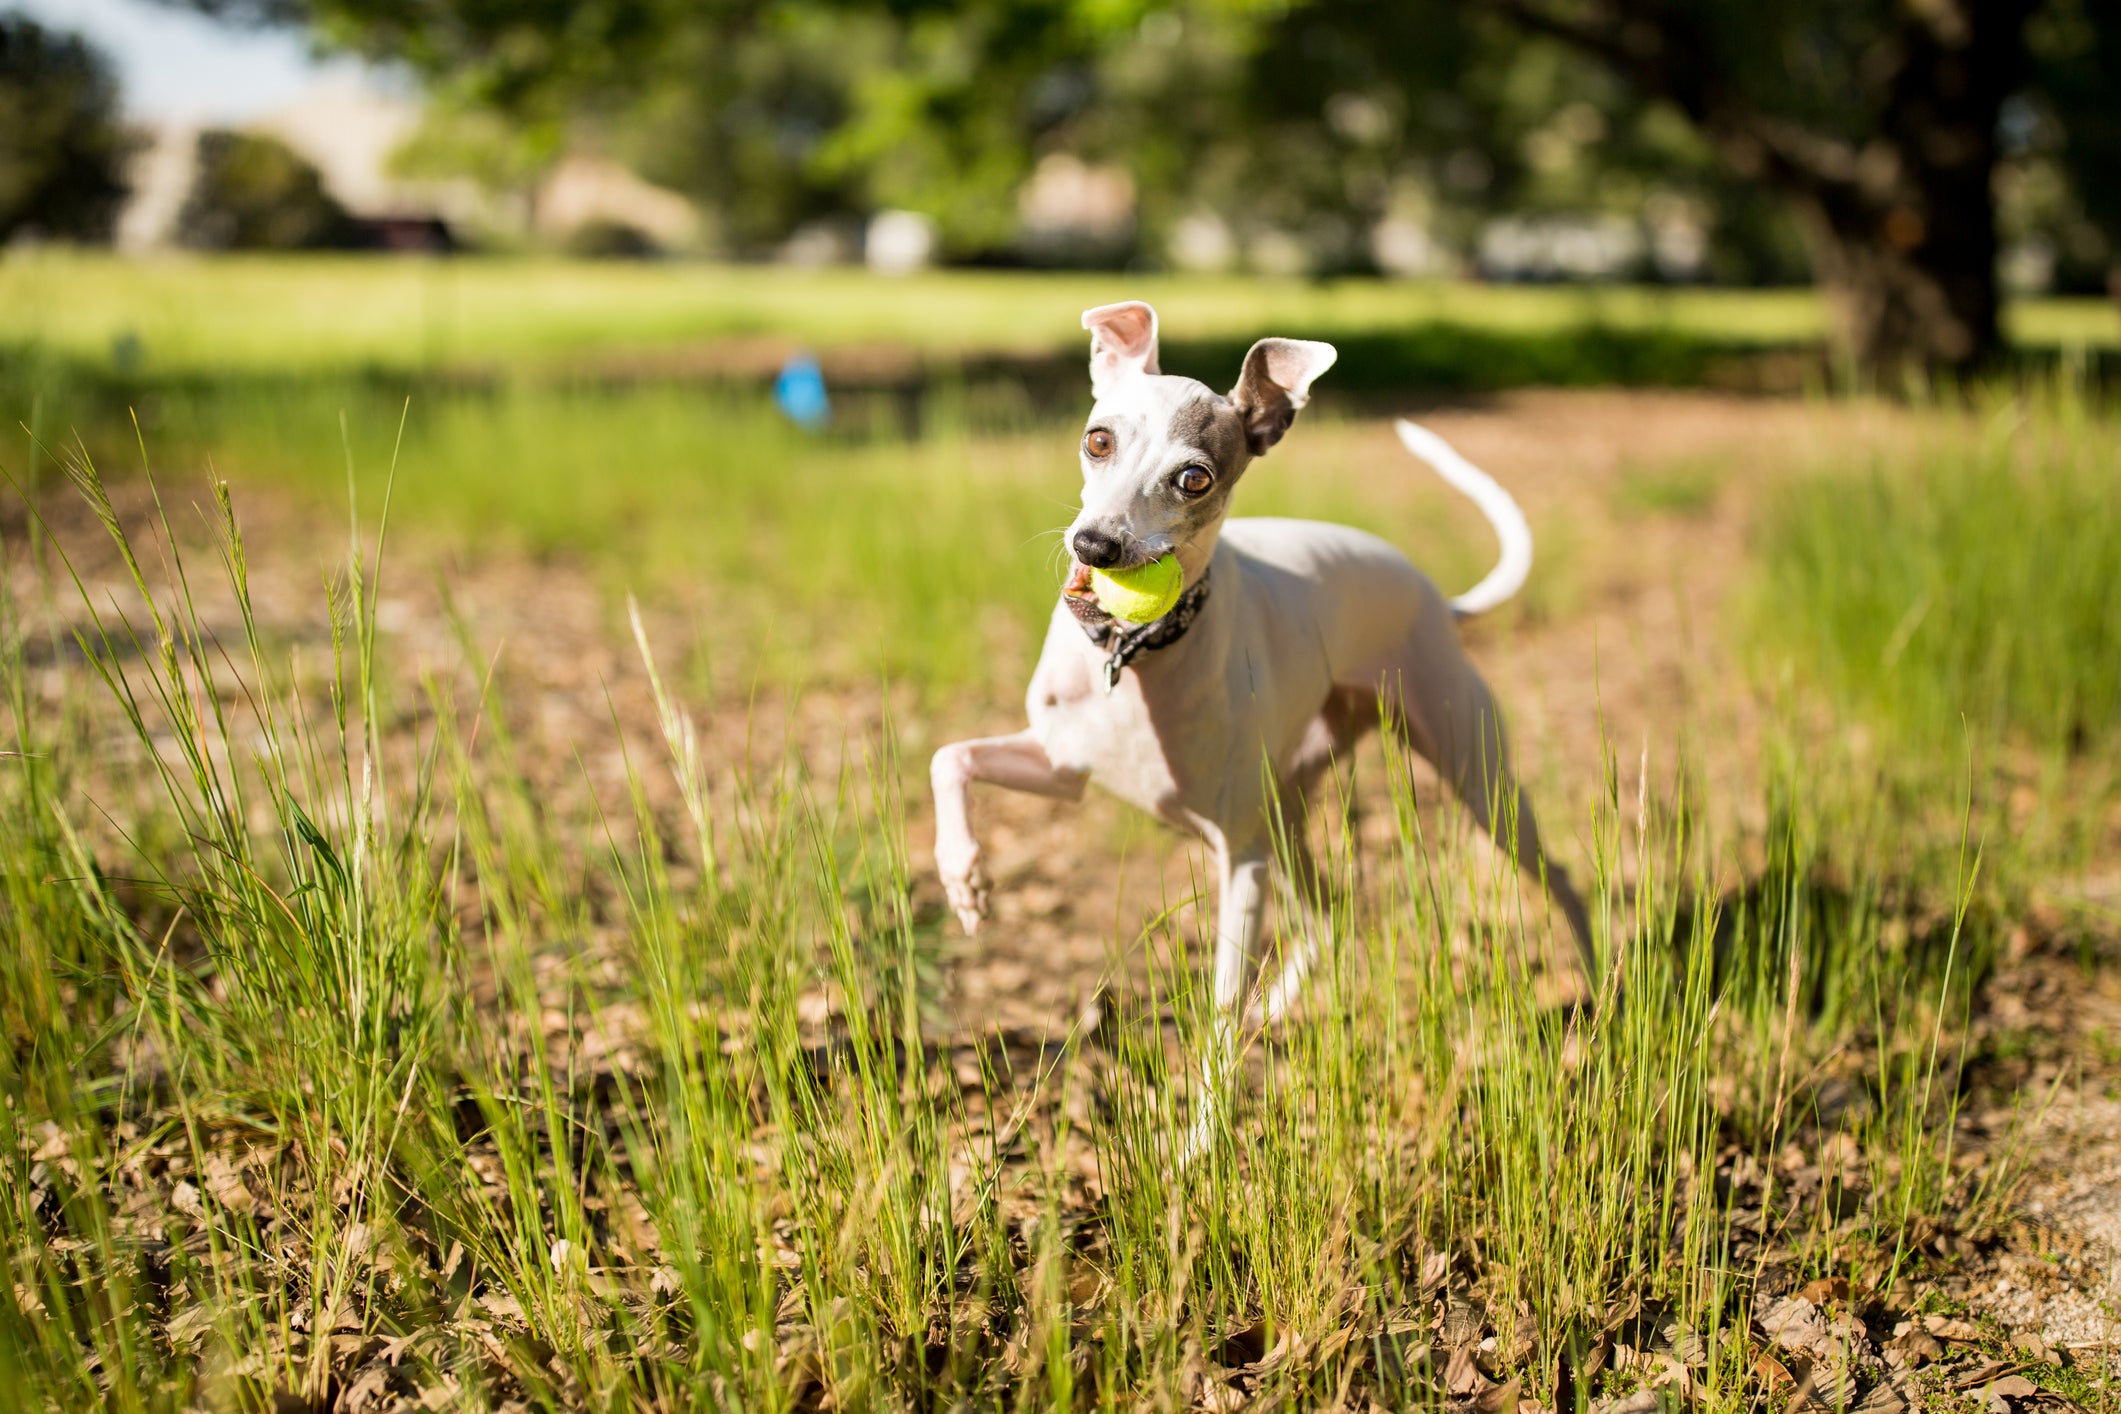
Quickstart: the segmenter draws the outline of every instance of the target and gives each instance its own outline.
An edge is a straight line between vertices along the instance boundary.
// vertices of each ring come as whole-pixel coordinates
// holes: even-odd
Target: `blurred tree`
[[[106,60],[77,36],[47,30],[25,16],[0,13],[0,242],[26,230],[54,238],[106,241],[128,190],[124,168],[139,143],[118,120],[118,89]]]
[[[1478,0],[1480,7],[1524,32],[1549,37],[1595,59],[1644,94],[1677,108],[1735,173],[1784,193],[1805,221],[1821,275],[1835,294],[1848,340],[1860,359],[1878,369],[1913,364],[1965,368],[1999,349],[1995,180],[2002,107],[2029,79],[2027,27],[2041,0],[1755,0],[1742,4],[1682,4],[1675,0]]]
[[[1802,226],[1813,268],[1833,292],[1850,348],[1866,366],[1974,367],[1999,349],[1997,180],[2008,104],[2035,101],[2063,133],[2058,152],[2088,210],[2114,202],[2116,20],[2111,0],[1138,0],[273,0],[189,0],[220,12],[307,20],[325,40],[404,60],[483,104],[602,131],[721,209],[737,247],[758,245],[809,219],[904,204],[936,218],[948,252],[961,257],[1005,249],[1016,231],[1016,193],[1040,157],[1059,150],[1124,164],[1133,175],[1145,232],[1168,231],[1205,210],[1262,252],[1280,241],[1328,267],[1365,264],[1368,233],[1391,212],[1411,209],[1463,246],[1480,214],[1632,209],[1676,231],[1708,225],[1724,270],[1771,276],[1796,263],[1765,198]]]
[[[2070,193],[2097,241],[2085,239],[2082,232],[2064,231],[2065,255],[2095,256],[2105,264],[2108,290],[2121,301],[2121,6],[2110,0],[2051,0],[2029,33],[2041,81],[2039,92],[2047,111],[2034,117],[2034,130],[2058,156],[2070,179]]]
[[[322,43],[409,65],[445,93],[452,108],[490,107],[539,134],[560,130],[619,149],[651,178],[684,187],[718,212],[730,248],[755,253],[805,223],[899,206],[924,211],[939,223],[946,252],[962,259],[1005,247],[1015,232],[1015,195],[1046,132],[1078,102],[1105,28],[1078,15],[1073,0],[854,0],[423,0],[173,0],[243,23],[305,23]]]
[[[177,220],[176,239],[180,245],[207,250],[289,250],[326,248],[348,244],[353,233],[348,214],[324,187],[317,169],[285,144],[269,136],[210,129],[198,136],[195,175]]]

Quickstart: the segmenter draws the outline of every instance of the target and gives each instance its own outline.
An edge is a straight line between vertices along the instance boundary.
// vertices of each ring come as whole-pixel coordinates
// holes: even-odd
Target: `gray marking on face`
[[[1170,435],[1173,443],[1195,448],[1205,453],[1220,480],[1234,479],[1252,459],[1246,443],[1242,419],[1225,398],[1207,392],[1181,407],[1171,418]]]
[[[1077,531],[1090,530],[1126,546],[1124,563],[1138,563],[1182,546],[1210,530],[1224,517],[1236,482],[1252,458],[1241,414],[1226,398],[1192,379],[1159,375],[1132,378],[1100,399],[1087,423],[1084,437],[1101,428],[1114,438],[1110,455],[1100,458],[1083,453],[1084,505],[1067,534],[1072,546]],[[1198,464],[1208,468],[1214,481],[1206,493],[1188,494],[1175,484],[1185,468]]]

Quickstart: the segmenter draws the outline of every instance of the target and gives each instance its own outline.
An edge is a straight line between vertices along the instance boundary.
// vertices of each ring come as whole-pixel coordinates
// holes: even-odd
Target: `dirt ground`
[[[1762,725],[1744,660],[1721,625],[1744,581],[1748,519],[1760,486],[1779,469],[1901,435],[1904,415],[1889,409],[1689,393],[1523,392],[1476,404],[1423,409],[1422,418],[1515,492],[1555,554],[1561,585],[1528,608],[1469,628],[1470,651],[1505,703],[1538,804],[1554,822],[1586,820],[1610,749],[1627,800],[1646,762],[1653,782],[1669,781],[1681,741],[1715,831],[1745,831]],[[377,615],[393,657],[466,686],[496,660],[500,693],[540,787],[556,800],[621,799],[629,750],[661,791],[661,749],[645,676],[610,581],[579,565],[494,558],[400,534]],[[2032,1104],[2020,1232],[1971,1265],[1966,1299],[2017,1335],[2084,1352],[2115,1350],[2121,1270],[2121,985],[2111,969],[2093,975],[2030,942],[1988,986],[1982,1026],[2027,1039],[2007,1081]],[[1207,867],[1197,851],[1097,798],[1077,808],[989,792],[978,805],[996,884],[996,916],[975,942],[944,926],[940,959],[946,1026],[1034,1035],[1064,1033],[1125,961],[1145,918],[1175,904],[1184,927]],[[948,701],[937,711],[867,688],[811,688],[793,699],[773,692],[697,704],[704,752],[729,775],[744,759],[777,760],[783,740],[821,777],[891,718],[908,764],[954,736],[1014,729],[1022,707],[1010,696]],[[254,602],[305,656],[327,653],[319,575],[344,558],[343,522],[252,494],[241,505]],[[94,598],[122,593],[122,569],[84,510],[61,496],[47,510]],[[712,625],[712,602],[643,604],[649,636],[667,669]],[[941,906],[926,853],[932,836],[924,790],[908,789],[908,830],[924,906]],[[1565,862],[1581,872],[1587,843],[1567,823],[1547,828]],[[56,702],[62,670],[46,650],[38,688]],[[205,617],[234,642],[232,610],[210,597]],[[145,514],[140,487],[116,488],[128,520]],[[1662,498],[1635,493],[1645,477],[1682,488]],[[1991,1112],[1968,1122],[2001,1133],[2010,1116]],[[449,616],[452,605],[477,645],[468,652]],[[1376,781],[1376,760],[1363,756],[1356,777]],[[70,588],[53,612],[72,619]],[[1396,456],[1379,421],[1380,454]],[[1445,809],[1432,780],[1424,802]]]

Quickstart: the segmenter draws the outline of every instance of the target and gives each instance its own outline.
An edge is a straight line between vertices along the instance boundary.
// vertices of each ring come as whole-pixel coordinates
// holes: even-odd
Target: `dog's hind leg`
[[[1248,1013],[1248,1019],[1267,1026],[1277,1025],[1294,1005],[1314,968],[1336,943],[1336,890],[1306,839],[1300,835],[1287,841],[1283,913],[1291,919],[1294,935],[1287,957],[1274,981],[1265,988],[1256,1007]]]
[[[1411,690],[1400,697],[1404,711],[1393,714],[1410,744],[1446,778],[1482,830],[1512,853],[1519,867],[1542,884],[1567,921],[1583,967],[1586,986],[1597,988],[1598,974],[1590,921],[1585,905],[1565,870],[1545,854],[1531,801],[1516,777],[1501,716],[1491,690],[1471,665],[1460,658],[1446,691],[1432,677],[1419,699]]]
[[[1293,945],[1277,976],[1248,1014],[1248,1021],[1269,1025],[1277,1024],[1294,1004],[1321,955],[1335,945],[1337,890],[1329,873],[1320,865],[1309,839],[1312,812],[1319,807],[1320,782],[1327,782],[1327,807],[1352,808],[1352,758],[1357,743],[1378,721],[1375,692],[1338,686],[1327,698],[1294,759],[1280,797],[1290,814],[1283,819],[1283,892],[1277,901],[1281,916],[1290,920],[1282,932],[1295,935]]]

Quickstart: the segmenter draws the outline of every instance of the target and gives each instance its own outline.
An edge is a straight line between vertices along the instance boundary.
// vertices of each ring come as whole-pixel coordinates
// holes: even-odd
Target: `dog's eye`
[[[1176,478],[1176,484],[1179,490],[1185,494],[1198,496],[1205,493],[1213,485],[1213,476],[1206,467],[1195,464],[1186,467],[1179,472]]]
[[[1087,433],[1084,439],[1084,448],[1088,455],[1094,459],[1104,459],[1111,454],[1114,444],[1112,436],[1107,430],[1096,429]]]

